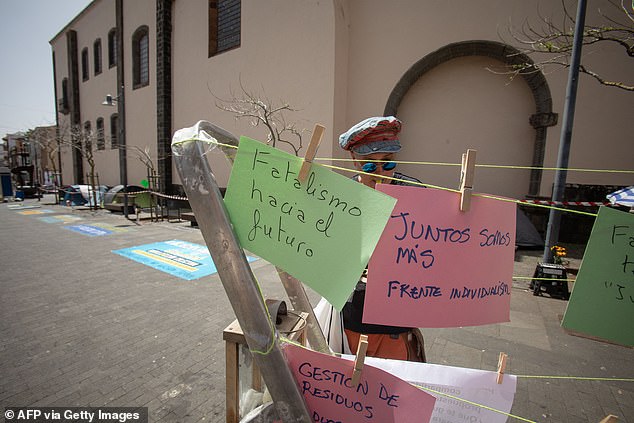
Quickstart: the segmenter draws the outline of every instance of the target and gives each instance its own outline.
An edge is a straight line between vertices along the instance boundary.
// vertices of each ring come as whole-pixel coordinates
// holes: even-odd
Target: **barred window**
[[[111,149],[117,149],[118,147],[118,132],[119,128],[118,119],[118,115],[113,113],[110,117],[110,133],[111,145]]]
[[[61,113],[67,113],[69,109],[68,85],[68,78],[63,78],[62,81],[62,98],[60,102],[59,103],[59,108]]]
[[[89,78],[89,55],[88,48],[84,48],[81,53],[82,76],[82,80],[86,82]]]
[[[117,65],[117,39],[116,28],[112,28],[108,34],[108,62],[109,68],[113,67]]]
[[[93,45],[94,73],[95,76],[101,73],[102,71],[102,52],[101,39],[96,39]]]
[[[135,31],[132,38],[133,70],[133,89],[139,88],[149,85],[149,32],[147,26],[142,26]]]
[[[209,28],[208,57],[239,47],[241,42],[241,0],[209,0],[208,25]]]
[[[90,121],[86,121],[84,124],[84,144],[86,151],[92,151],[92,136],[93,138],[91,123]]]
[[[100,117],[96,120],[96,128],[97,134],[96,132],[97,142],[97,149],[100,150],[104,150],[105,148],[104,122],[104,118]]]

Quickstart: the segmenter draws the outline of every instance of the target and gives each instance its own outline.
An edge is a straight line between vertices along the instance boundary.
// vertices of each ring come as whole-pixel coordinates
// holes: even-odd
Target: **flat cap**
[[[359,155],[365,155],[377,153],[395,153],[401,150],[401,145],[398,139],[398,135],[401,130],[401,121],[392,115],[385,117],[374,117],[368,118],[358,123],[344,133],[340,135],[339,140],[340,147],[346,150],[350,150]]]

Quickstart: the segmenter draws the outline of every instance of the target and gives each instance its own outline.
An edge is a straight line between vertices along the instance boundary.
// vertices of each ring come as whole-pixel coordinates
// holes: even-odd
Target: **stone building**
[[[382,1],[378,0],[95,0],[51,39],[59,133],[80,142],[77,131],[91,134],[101,184],[138,184],[147,177],[147,168],[134,157],[133,151],[148,149],[165,192],[178,192],[180,183],[169,151],[173,131],[206,119],[234,133],[265,140],[266,132],[218,107],[222,101],[238,98],[246,91],[275,104],[287,104],[298,110],[285,118],[310,131],[316,122],[328,128],[317,156],[327,158],[346,158],[337,145],[337,135],[365,117],[392,113],[403,121],[401,160],[456,164],[467,147],[477,149],[479,164],[508,165],[516,168],[477,168],[474,190],[517,198],[551,196],[554,171],[528,168],[556,166],[568,73],[565,67],[509,78],[508,69],[521,55],[509,28],[519,29],[525,21],[539,26],[539,15],[562,21],[561,3],[518,0],[486,0],[478,2],[417,0]],[[632,169],[631,150],[634,121],[630,118],[634,97],[631,92],[603,86],[584,74],[580,77],[569,168],[596,169]],[[615,80],[626,80],[634,74],[634,65],[617,46],[584,46],[584,62]],[[430,184],[457,188],[459,167],[405,163],[398,168]],[[632,174],[570,171],[567,180],[571,185],[631,185]],[[81,183],[87,170],[76,149],[66,149],[62,157],[63,183]],[[220,185],[225,185],[230,171],[220,153],[209,156]],[[624,14],[604,1],[588,6],[587,24],[600,22],[598,10]],[[116,147],[126,143],[128,154]],[[577,5],[566,1],[573,13]],[[350,163],[334,162],[348,168]]]

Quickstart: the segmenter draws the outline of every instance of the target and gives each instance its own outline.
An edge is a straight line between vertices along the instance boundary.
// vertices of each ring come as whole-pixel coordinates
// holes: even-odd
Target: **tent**
[[[522,248],[541,248],[544,246],[544,242],[541,236],[535,227],[523,211],[518,206],[516,216],[516,237],[515,246]]]
[[[70,201],[71,205],[76,206],[80,206],[88,204],[95,206],[95,203],[100,204],[104,194],[107,190],[107,186],[103,185],[97,187],[94,196],[92,187],[88,185],[72,185],[64,188],[64,202]]]

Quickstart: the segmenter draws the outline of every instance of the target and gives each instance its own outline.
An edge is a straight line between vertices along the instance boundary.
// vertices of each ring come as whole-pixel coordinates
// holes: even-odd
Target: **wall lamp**
[[[100,104],[108,106],[114,106],[116,105],[118,101],[118,97],[114,97],[110,94],[107,94],[104,101]]]

